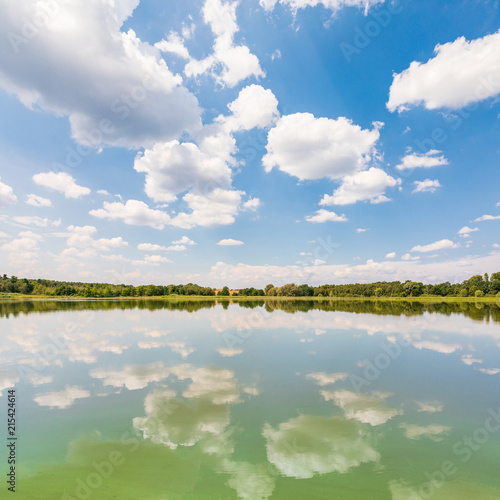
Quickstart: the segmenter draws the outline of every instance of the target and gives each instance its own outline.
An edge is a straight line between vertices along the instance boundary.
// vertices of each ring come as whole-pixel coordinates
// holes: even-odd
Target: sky
[[[471,275],[500,272],[500,15],[497,0],[440,1],[422,0],[140,0],[40,0],[0,1],[0,272],[21,277],[132,284],[196,283],[215,287],[279,286],[291,282],[315,285],[381,281],[461,282]]]

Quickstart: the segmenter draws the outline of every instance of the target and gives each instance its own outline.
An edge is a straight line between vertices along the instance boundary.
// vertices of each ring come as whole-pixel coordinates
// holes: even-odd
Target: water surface
[[[138,301],[35,301],[0,303],[0,403],[6,416],[8,390],[15,387],[17,400],[16,499],[235,499],[252,500],[275,499],[500,499],[498,467],[500,460],[500,307],[481,303],[425,304],[411,302],[329,301],[250,301],[242,303]]]

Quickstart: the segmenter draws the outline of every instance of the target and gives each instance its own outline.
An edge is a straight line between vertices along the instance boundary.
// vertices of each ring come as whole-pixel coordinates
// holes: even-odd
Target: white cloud
[[[14,193],[12,188],[2,182],[0,182],[0,206],[7,206],[16,204],[18,201],[17,197]]]
[[[346,373],[334,373],[330,374],[323,372],[315,372],[306,375],[306,378],[314,379],[319,386],[324,386],[336,383],[336,382],[345,380],[349,375]]]
[[[465,256],[448,259],[438,259],[430,261],[408,260],[383,261],[379,262],[371,260],[365,263],[356,264],[342,263],[323,266],[271,265],[230,264],[223,262],[217,262],[211,269],[207,276],[209,282],[218,287],[225,285],[237,287],[246,286],[256,286],[263,287],[268,283],[273,283],[277,286],[295,282],[305,282],[316,285],[324,284],[326,275],[337,283],[342,284],[360,282],[372,282],[394,280],[404,281],[408,279],[415,281],[428,283],[459,282],[466,279],[475,274],[484,274],[484,269],[495,269],[498,265],[498,251],[484,256]]]
[[[412,424],[403,423],[399,425],[404,431],[405,436],[409,439],[416,440],[425,437],[437,442],[442,440],[447,435],[451,432],[451,428],[447,426],[440,425],[436,425],[420,426]]]
[[[53,408],[57,408],[61,409],[66,408],[72,405],[76,399],[80,399],[90,397],[89,391],[76,387],[71,387],[67,386],[64,390],[34,397],[34,401],[41,406],[47,406]]]
[[[295,14],[298,9],[304,9],[307,7],[314,7],[318,5],[322,5],[326,8],[332,10],[334,13],[346,6],[360,8],[364,9],[366,15],[370,7],[384,2],[386,0],[260,0],[260,5],[267,11],[272,11],[278,2],[282,5],[287,5]]]
[[[61,223],[61,219],[55,220],[51,220],[47,218],[43,218],[36,216],[15,216],[11,219],[21,225],[34,225],[40,227],[46,227],[51,226],[58,227]]]
[[[385,257],[387,259],[394,259],[396,257],[396,253],[394,252],[389,252],[391,253],[387,253]]]
[[[147,255],[144,260],[149,263],[153,264],[168,263],[172,262],[171,260],[165,257],[158,255]]]
[[[248,200],[241,205],[244,210],[255,211],[259,208],[261,204],[261,200],[258,198],[253,197]]]
[[[470,233],[479,231],[479,228],[471,228],[467,226],[464,226],[459,230],[457,234],[462,237],[467,238],[470,236]]]
[[[241,197],[244,193],[243,191],[229,190],[217,188],[206,194],[187,193],[183,198],[191,210],[191,213],[180,213],[173,217],[170,224],[180,228],[189,229],[197,225],[207,227],[213,227],[223,225],[228,225],[233,223],[241,205]]]
[[[436,341],[428,340],[423,340],[421,341],[410,341],[413,346],[420,350],[425,349],[432,350],[444,354],[450,354],[463,348],[460,344],[450,344]]]
[[[315,215],[306,216],[305,219],[306,221],[314,223],[337,222],[344,222],[348,220],[344,214],[338,215],[334,212],[323,209],[317,210]]]
[[[2,249],[10,251],[14,253],[23,252],[37,252],[39,249],[38,243],[41,239],[41,236],[37,234],[30,231],[24,231],[19,233],[18,238],[14,239],[11,241],[2,245]]]
[[[374,204],[390,201],[384,194],[387,188],[401,185],[401,179],[395,179],[379,168],[371,167],[370,169],[350,175],[344,177],[341,185],[338,189],[334,191],[333,196],[325,194],[319,204],[324,206],[353,204],[359,201],[369,201]]]
[[[52,204],[51,200],[43,197],[38,196],[34,194],[29,194],[26,201],[27,204],[37,207],[50,207],[53,205]]]
[[[266,171],[270,171],[275,167],[284,172],[303,180],[311,180],[324,178],[337,179],[364,169],[375,154],[375,145],[379,138],[379,130],[382,124],[376,121],[372,130],[363,129],[346,118],[340,117],[335,120],[327,118],[315,118],[311,113],[297,113],[284,116],[279,119],[276,126],[270,130],[266,148],[267,152],[262,161]]]
[[[387,407],[385,400],[392,394],[387,394],[375,392],[371,395],[359,394],[346,390],[340,391],[320,391],[321,395],[324,397],[325,401],[333,400],[335,404],[344,410],[346,418],[355,419],[362,423],[366,423],[373,426],[382,425],[392,418],[403,413],[403,411]]]
[[[483,359],[473,358],[474,357],[470,354],[466,354],[462,356],[462,362],[465,364],[470,366],[471,365],[475,363],[479,363],[479,364],[483,363]]]
[[[145,193],[156,202],[172,203],[177,200],[179,195],[183,194],[182,199],[191,210],[191,214],[182,212],[171,218],[170,225],[189,229],[197,225],[211,227],[233,223],[240,209],[256,210],[261,201],[253,197],[241,206],[241,196],[246,193],[232,189],[232,171],[230,167],[237,165],[234,155],[237,151],[233,132],[240,130],[248,130],[255,127],[263,128],[272,124],[277,115],[277,101],[272,92],[256,85],[252,85],[241,90],[237,98],[228,105],[231,112],[228,116],[219,115],[212,125],[208,125],[198,134],[197,143],[174,141],[159,143],[137,155],[134,165],[135,170],[146,174]]]
[[[463,37],[443,45],[437,45],[434,50],[436,56],[423,64],[415,61],[410,64],[409,68],[400,73],[393,76],[393,82],[391,86],[387,106],[390,111],[399,111],[407,109],[408,105],[417,105],[422,104],[428,109],[447,108],[456,109],[461,108],[469,104],[493,97],[500,93],[500,86],[498,82],[500,77],[500,61],[497,55],[500,51],[500,30],[499,32],[469,42]]]
[[[201,60],[191,59],[186,65],[184,71],[187,77],[195,77],[205,73],[211,74],[221,86],[234,87],[240,82],[252,76],[257,78],[266,76],[257,58],[246,45],[234,45],[234,36],[239,30],[236,18],[236,9],[238,2],[234,2],[218,0],[206,0],[203,9],[203,15],[205,23],[210,26],[211,30],[215,37],[212,54]]]
[[[492,245],[492,247],[497,249],[500,248],[500,244],[495,243],[495,244]]]
[[[418,245],[412,248],[409,252],[420,252],[424,253],[431,252],[444,249],[454,249],[459,247],[459,244],[454,244],[451,240],[447,239],[443,239],[427,245]]]
[[[196,245],[196,242],[195,242],[186,236],[182,236],[179,240],[173,241],[172,242],[173,245],[190,245],[188,246]]]
[[[479,371],[488,375],[495,375],[500,373],[500,369],[498,368],[478,368]]]
[[[367,437],[366,429],[356,421],[337,417],[327,417],[307,415],[301,415],[280,424],[277,429],[273,429],[269,424],[264,425],[263,436],[266,440],[267,458],[284,476],[303,479],[311,478],[316,474],[325,474],[333,472],[345,473],[352,468],[368,462],[377,462],[381,455],[372,448]]]
[[[369,228],[357,228],[356,231],[356,233],[363,233],[369,230]]]
[[[423,181],[415,181],[414,184],[416,186],[412,193],[427,192],[433,193],[437,191],[438,189],[442,187],[439,181],[440,180],[433,180],[427,179]]]
[[[229,239],[221,239],[217,244],[217,245],[224,246],[239,246],[244,245],[244,242],[240,241],[241,240]]]
[[[130,390],[136,390],[144,388],[151,382],[157,382],[166,378],[172,372],[160,362],[147,365],[126,366],[123,370],[119,371],[100,369],[95,369],[90,372],[91,377],[102,380],[104,385],[109,385],[115,387],[125,387]]]
[[[436,401],[428,402],[424,402],[414,401],[417,405],[418,409],[417,410],[418,412],[429,413],[434,413],[443,411],[444,405]]]
[[[128,200],[125,204],[118,202],[104,202],[103,208],[89,211],[89,214],[99,218],[106,218],[112,220],[122,219],[125,223],[130,225],[149,226],[158,229],[163,229],[165,225],[170,222],[170,218],[168,214],[159,210],[150,209],[144,202],[136,200]]]
[[[176,140],[170,142],[158,143],[135,158],[134,170],[146,173],[145,193],[155,201],[169,203],[177,200],[177,194],[193,189],[202,192],[208,188],[220,187],[227,189],[231,184],[231,171],[227,164],[230,159],[230,155],[234,148],[234,140],[230,140],[229,144],[225,144],[218,156],[213,156],[203,151],[203,143],[201,149],[193,143],[183,143]]]
[[[221,356],[226,357],[230,357],[238,355],[244,352],[243,349],[237,348],[221,348],[217,349],[217,351]]]
[[[449,161],[445,158],[441,151],[437,150],[431,150],[425,153],[412,153],[410,152],[403,158],[401,163],[396,166],[396,169],[400,170],[404,170],[416,168],[427,168],[444,165],[448,165]]]
[[[278,105],[278,101],[270,89],[265,89],[259,85],[252,84],[242,89],[236,99],[227,106],[232,114],[224,118],[219,117],[218,120],[222,122],[232,131],[250,130],[254,128],[266,128],[273,124],[279,118]]]
[[[85,225],[87,226],[74,226],[72,225],[67,228],[70,233],[66,243],[69,248],[80,249],[92,249],[98,251],[108,251],[115,248],[120,248],[127,247],[128,243],[124,241],[122,237],[94,239],[93,236],[97,233],[97,229],[93,226]]]
[[[90,194],[91,190],[87,187],[79,186],[71,175],[65,172],[61,172],[57,173],[53,172],[47,172],[33,175],[33,181],[38,184],[64,194],[65,198],[77,199],[83,196]]]
[[[160,251],[167,250],[167,247],[156,244],[144,243],[142,243],[137,245],[138,250],[145,251]]]
[[[415,261],[420,259],[420,257],[418,256],[411,256],[411,254],[409,253],[405,253],[405,254],[401,256],[401,260],[404,261]]]
[[[496,216],[490,215],[484,215],[480,217],[479,217],[474,220],[474,222],[480,222],[488,220],[500,220],[500,215]]]
[[[59,116],[69,116],[73,138],[81,144],[98,147],[102,144],[129,147],[147,146],[158,140],[168,140],[181,135],[184,130],[196,130],[200,124],[200,111],[196,98],[183,86],[181,76],[172,74],[163,60],[158,49],[140,40],[132,29],[120,31],[124,22],[139,4],[139,0],[128,0],[121,2],[90,0],[84,3],[74,2],[53,2],[55,13],[47,16],[39,2],[20,0],[12,4],[2,3],[0,9],[0,31],[10,34],[10,47],[0,54],[0,85],[9,92],[14,93],[24,105],[30,108],[39,108]],[[33,19],[36,15],[46,19],[36,33],[36,40],[19,38],[26,19]]]
[[[180,57],[184,59],[190,60],[191,58],[188,50],[184,45],[184,41],[178,33],[171,32],[166,40],[162,40],[153,45],[162,52],[167,52],[175,54]]]

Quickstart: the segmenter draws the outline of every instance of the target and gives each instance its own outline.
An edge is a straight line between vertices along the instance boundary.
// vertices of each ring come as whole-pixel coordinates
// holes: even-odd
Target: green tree
[[[229,290],[227,286],[226,287],[225,285],[219,293],[220,296],[230,296],[230,294]]]

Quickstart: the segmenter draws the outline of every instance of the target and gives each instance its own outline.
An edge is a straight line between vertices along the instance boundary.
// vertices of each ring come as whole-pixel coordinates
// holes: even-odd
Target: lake
[[[2,498],[12,480],[19,500],[89,499],[94,500],[235,499],[250,500],[279,499],[498,500],[500,496],[500,305],[476,302],[446,303],[281,300],[230,302],[202,301],[33,301],[0,302],[0,387],[4,443]],[[15,412],[15,431],[8,437],[9,390]],[[14,473],[7,477],[9,458],[15,458]]]

